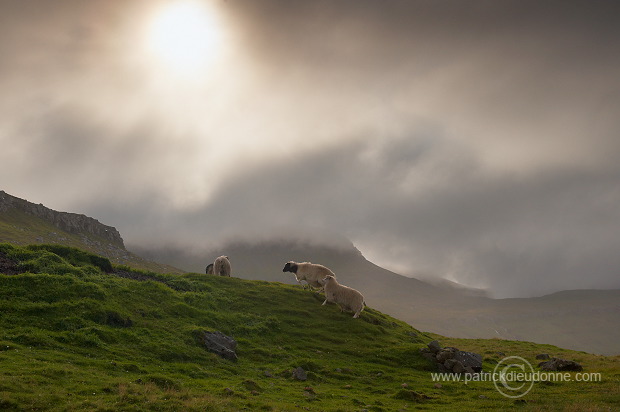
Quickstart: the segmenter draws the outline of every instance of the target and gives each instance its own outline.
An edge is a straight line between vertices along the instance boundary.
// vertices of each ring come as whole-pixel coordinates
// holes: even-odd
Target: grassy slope
[[[601,371],[603,382],[537,384],[527,397],[524,406],[501,396],[490,382],[469,383],[446,382],[436,389],[429,373],[435,368],[419,355],[418,349],[437,336],[420,333],[402,322],[367,307],[359,320],[341,312],[333,305],[321,307],[322,297],[298,287],[269,282],[190,274],[179,276],[132,272],[148,281],[132,280],[103,272],[101,259],[69,248],[21,247],[0,244],[0,252],[31,272],[0,278],[0,410],[291,410],[340,411],[371,410],[457,410],[521,408],[537,410],[612,410],[620,408],[620,359],[562,350],[553,346],[498,340],[459,340],[437,337],[445,344],[480,353],[485,357],[485,370],[492,370],[500,352],[533,360],[537,353],[545,352],[581,361],[588,371]],[[200,332],[218,330],[238,340],[238,362],[225,361],[201,347]],[[291,369],[300,366],[309,371],[307,382],[292,380]],[[115,269],[121,274],[131,274],[127,267]]]
[[[120,245],[112,244],[106,239],[90,234],[88,236],[65,232],[44,219],[31,215],[17,209],[0,212],[0,242],[6,242],[18,245],[24,245],[40,243],[66,245],[86,250],[109,258],[113,263],[127,265],[137,269],[153,271],[159,273],[182,273],[182,271],[171,266],[146,260],[126,250]]]

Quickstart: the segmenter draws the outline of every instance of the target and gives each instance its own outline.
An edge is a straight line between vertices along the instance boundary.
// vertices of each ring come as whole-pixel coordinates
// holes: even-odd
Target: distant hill
[[[171,248],[155,250],[134,248],[137,253],[150,259],[167,263],[188,271],[203,273],[206,265],[221,254],[230,256],[234,275],[246,279],[258,279],[292,284],[296,283],[293,274],[281,272],[284,265],[288,260],[309,261],[323,264],[333,269],[342,283],[362,291],[369,305],[409,323],[419,329],[447,336],[469,338],[494,338],[524,340],[552,344],[572,349],[601,354],[615,355],[620,354],[620,296],[620,290],[585,290],[567,291],[534,298],[504,299],[490,299],[477,292],[444,284],[435,285],[391,272],[368,261],[350,242],[339,247],[328,247],[309,242],[288,239],[255,243],[233,243],[216,250],[206,251],[202,254],[192,254],[185,250]]]
[[[36,244],[58,244],[80,248],[106,257],[116,265],[127,265],[135,268],[149,270],[161,273],[182,273],[182,271],[171,266],[146,260],[127,250],[120,234],[116,228],[102,224],[96,219],[80,214],[55,211],[40,204],[36,204],[0,191],[0,243],[7,242],[19,245]]]

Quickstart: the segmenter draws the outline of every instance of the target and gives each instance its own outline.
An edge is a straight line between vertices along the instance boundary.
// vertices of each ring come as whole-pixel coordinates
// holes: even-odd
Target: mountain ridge
[[[126,249],[123,238],[120,233],[115,227],[103,224],[96,219],[82,214],[55,211],[41,204],[36,204],[12,195],[0,189],[0,242],[6,242],[18,245],[37,244],[58,244],[81,248],[108,258],[116,265],[126,265],[139,269],[149,270],[160,273],[182,273],[183,271],[169,265],[146,260]]]

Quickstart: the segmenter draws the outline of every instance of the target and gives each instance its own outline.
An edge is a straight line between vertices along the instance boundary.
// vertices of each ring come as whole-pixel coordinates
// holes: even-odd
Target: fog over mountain
[[[302,236],[330,246],[339,242],[326,232],[349,238],[369,260],[387,269],[420,278],[446,279],[489,291],[493,297],[537,296],[562,290],[620,288],[620,162],[620,70],[618,6],[617,1],[450,0],[428,1],[132,0],[120,1],[98,0],[0,0],[0,127],[0,190],[58,210],[85,213],[121,230],[127,245],[151,247],[177,245],[199,251],[236,241]]]

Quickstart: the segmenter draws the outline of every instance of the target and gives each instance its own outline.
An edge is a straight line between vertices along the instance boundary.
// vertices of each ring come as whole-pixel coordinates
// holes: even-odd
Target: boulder
[[[457,360],[464,368],[470,367],[473,371],[477,373],[482,371],[482,356],[473,352],[457,351],[454,356],[453,359]]]
[[[226,359],[236,361],[238,358],[235,351],[237,343],[234,339],[218,331],[213,332],[205,332],[203,335],[203,343],[208,350]]]
[[[537,356],[536,354],[536,359],[539,360],[550,360],[551,358],[549,354],[538,354]]]
[[[431,352],[436,354],[437,353],[441,350],[441,347],[438,341],[437,342],[436,340],[431,342],[427,345]]]
[[[557,358],[552,358],[551,360],[544,362],[538,363],[540,368],[545,371],[582,371],[583,367],[576,362]]]
[[[455,365],[458,361],[457,361],[454,359],[448,359],[444,362],[443,366],[447,369],[452,371]]]
[[[455,355],[458,351],[458,349],[452,347],[448,347],[443,349],[435,355],[438,362],[442,363],[449,359],[453,359]]]
[[[464,372],[465,372],[465,368],[461,362],[453,359],[451,359],[455,361],[452,371],[455,373],[460,374]]]

